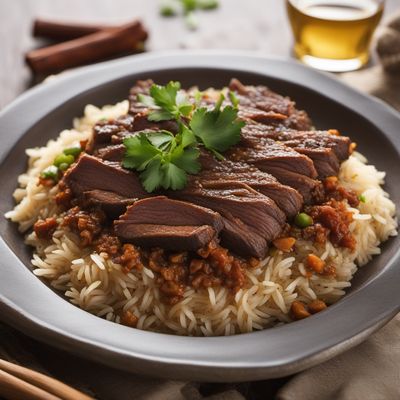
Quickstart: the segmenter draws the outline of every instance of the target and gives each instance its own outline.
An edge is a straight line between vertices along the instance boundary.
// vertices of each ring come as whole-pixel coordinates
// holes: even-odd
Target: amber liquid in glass
[[[287,0],[287,9],[295,39],[294,50],[297,58],[314,67],[331,71],[342,71],[358,69],[368,61],[369,55],[369,47],[373,33],[382,16],[383,10],[383,2],[371,0]]]

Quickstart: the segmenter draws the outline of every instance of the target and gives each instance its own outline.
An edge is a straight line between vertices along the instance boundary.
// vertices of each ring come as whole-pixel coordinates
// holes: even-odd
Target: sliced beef
[[[272,139],[293,149],[299,153],[307,156],[312,160],[320,178],[337,175],[340,167],[340,161],[347,159],[349,155],[351,142],[349,138],[334,135],[327,132],[317,131],[302,132],[300,131],[274,129],[273,128],[258,124],[256,125],[248,126],[243,130],[242,141],[244,145],[257,148],[260,146],[269,146],[269,140]]]
[[[278,124],[287,119],[287,116],[283,114],[277,113],[273,111],[264,111],[253,107],[247,106],[243,106],[239,105],[238,110],[238,117],[246,121],[251,120],[263,124]]]
[[[223,216],[224,228],[220,234],[222,246],[231,249],[232,252],[245,257],[254,257],[262,259],[267,255],[268,249],[268,244],[266,240],[251,229],[238,218],[234,218],[227,210]]]
[[[217,167],[211,170],[205,170],[201,172],[200,176],[203,186],[210,187],[212,183],[216,188],[220,184],[221,180],[225,181],[238,182],[246,184],[257,191],[273,200],[289,219],[295,216],[300,210],[303,204],[303,199],[298,191],[288,186],[282,185],[276,178],[269,174],[261,171],[249,165],[227,161],[221,161]]]
[[[135,115],[133,125],[131,131],[132,132],[142,131],[147,130],[167,130],[174,133],[178,132],[178,123],[173,120],[169,120],[157,122],[149,121],[148,118],[149,110],[145,108],[142,112]]]
[[[121,215],[126,211],[127,206],[131,205],[136,199],[132,198],[127,198],[118,194],[113,192],[95,189],[83,192],[83,198],[86,205],[99,207],[111,218],[117,218]]]
[[[296,109],[290,114],[291,115],[279,124],[287,128],[304,131],[308,130],[313,129],[313,126],[310,118],[306,112],[302,110],[298,110]]]
[[[132,171],[129,171],[121,167],[119,163],[110,162],[104,161],[96,157],[90,155],[84,154],[79,159],[77,163],[71,168],[67,172],[63,178],[63,182],[68,185],[76,196],[81,196],[85,192],[93,190],[99,190],[113,192],[127,198],[143,198],[151,196],[146,192],[142,186],[137,173]]]
[[[170,225],[179,226],[188,225],[193,226],[210,225],[217,233],[223,228],[222,218],[218,213],[206,208],[197,205],[182,201],[170,199],[165,196],[157,196],[137,201],[128,208],[126,213],[115,222],[115,227],[117,231],[123,226],[127,224],[154,224],[155,222],[161,225]]]
[[[272,200],[252,189],[247,185],[238,183],[226,182],[225,188],[221,185],[217,188],[204,188],[198,180],[192,178],[192,182],[183,190],[170,192],[171,197],[178,198],[213,210],[225,217],[228,213],[234,217],[239,219],[256,233],[267,240],[272,240],[280,233],[286,217],[283,213]]]
[[[93,128],[93,134],[92,138],[87,147],[87,151],[92,154],[97,149],[109,144],[113,142],[112,141],[113,137],[119,136],[123,136],[129,132],[132,131],[134,118],[130,115],[126,115],[114,120],[101,121],[96,124]]]
[[[326,131],[298,131],[279,128],[278,129],[259,124],[245,130],[243,136],[246,138],[263,138],[267,137],[283,143],[288,146],[297,149],[308,149],[327,148],[332,149],[333,152],[340,161],[346,160],[350,154],[351,141],[349,137],[338,135],[336,130]]]
[[[129,100],[129,114],[135,115],[144,111],[147,110],[147,106],[138,101],[137,96],[139,94],[149,95],[150,88],[154,82],[149,79],[147,80],[140,80],[136,82],[134,86],[130,89]]]
[[[299,141],[285,141],[283,145],[290,147],[297,152],[306,156],[311,159],[320,179],[328,176],[337,175],[340,165],[339,161],[333,150],[327,147],[314,147],[315,142],[311,140],[310,145],[307,145],[306,140],[302,143]],[[253,147],[257,149],[261,146],[268,148],[270,145],[270,137],[244,136],[242,139],[242,144],[249,147]]]
[[[105,147],[101,148],[96,151],[94,155],[104,160],[113,161],[121,161],[123,158],[125,151],[125,146],[122,144],[117,144],[115,145],[109,145]]]
[[[293,172],[288,170],[283,167],[275,166],[269,166],[264,169],[264,167],[261,163],[256,165],[261,169],[266,171],[275,177],[283,184],[291,187],[298,191],[303,197],[304,202],[308,203],[312,202],[315,196],[315,193],[321,191],[322,185],[320,181],[314,179],[298,173]]]
[[[280,124],[282,123],[286,126],[295,129],[311,129],[312,125],[310,119],[304,111],[300,111],[295,108],[295,103],[290,98],[281,96],[264,86],[246,86],[236,79],[232,79],[229,85],[230,90],[236,91],[240,106],[252,107],[267,112],[272,112],[286,116],[286,118],[276,122]]]
[[[149,248],[154,247],[160,247],[164,249],[177,251],[182,250],[191,251],[195,251],[207,245],[215,236],[215,231],[210,225],[196,226],[178,226],[154,224],[123,224],[118,227],[118,236],[125,241],[128,241],[140,246]]]
[[[279,167],[295,173],[301,174],[311,178],[317,178],[317,173],[311,159],[304,155],[300,154],[294,150],[288,147],[276,142],[272,139],[265,138],[261,143],[253,142],[249,146],[249,142],[242,141],[238,146],[236,146],[227,152],[225,156],[234,161],[244,162],[252,164],[256,166],[260,169],[267,172],[269,167]],[[243,131],[249,127],[245,126]]]

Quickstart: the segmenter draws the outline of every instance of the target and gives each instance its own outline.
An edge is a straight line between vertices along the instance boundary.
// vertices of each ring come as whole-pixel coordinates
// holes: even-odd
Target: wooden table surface
[[[32,22],[35,17],[47,17],[52,19],[69,20],[82,22],[119,23],[138,17],[143,20],[150,33],[147,50],[160,50],[194,48],[214,48],[253,50],[266,55],[290,56],[291,34],[286,15],[284,0],[221,0],[219,10],[199,13],[199,29],[195,31],[188,31],[181,18],[161,18],[158,12],[160,0],[0,0],[0,109],[33,84],[32,77],[24,62],[24,52],[44,44],[40,41],[30,37]],[[400,8],[400,0],[387,0],[386,17],[396,8]]]
[[[40,46],[44,43],[30,37],[32,22],[35,17],[47,17],[53,19],[116,24],[138,17],[143,20],[150,33],[150,37],[146,47],[148,51],[159,50],[194,48],[211,48],[252,50],[265,55],[274,55],[290,57],[292,37],[286,17],[284,0],[220,0],[221,6],[218,10],[199,13],[199,29],[192,32],[187,30],[181,18],[161,18],[158,13],[159,1],[155,0],[0,0],[0,109],[33,84],[34,80],[24,62],[24,52]],[[71,384],[79,381],[79,377],[74,376],[72,366],[77,363],[85,366],[89,371],[94,368],[105,373],[110,371],[104,367],[95,366],[91,363],[71,356],[66,357],[62,352],[27,337],[0,323],[0,358],[15,359],[22,364],[43,370]],[[284,379],[257,383],[240,385],[237,389],[246,394],[246,398],[256,399],[263,398],[265,393],[274,393],[285,381]],[[387,0],[386,18],[395,9],[400,7],[400,0]],[[220,385],[201,386],[205,395],[226,388]],[[101,396],[97,384],[97,396],[104,398],[112,398],[104,392]],[[53,362],[59,358],[63,362]],[[90,390],[90,381],[86,383]]]

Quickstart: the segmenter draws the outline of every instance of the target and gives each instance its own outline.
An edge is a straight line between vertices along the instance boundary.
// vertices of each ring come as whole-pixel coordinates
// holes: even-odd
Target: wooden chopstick
[[[4,360],[0,359],[0,395],[10,400],[16,399],[21,400],[93,400],[92,398],[73,388],[55,379],[35,371],[9,362]]]

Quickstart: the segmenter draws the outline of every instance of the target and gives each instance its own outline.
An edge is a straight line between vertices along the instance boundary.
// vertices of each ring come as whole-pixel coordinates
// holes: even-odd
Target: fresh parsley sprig
[[[203,146],[210,151],[219,159],[224,159],[222,153],[238,142],[244,122],[238,120],[238,102],[233,92],[229,92],[229,97],[232,104],[221,107],[226,98],[222,93],[213,109],[202,107],[198,108],[200,102],[197,95],[194,104],[190,103],[186,95],[180,89],[180,82],[170,82],[165,86],[153,85],[150,90],[150,96],[138,95],[138,100],[151,109],[147,118],[151,121],[177,120],[178,124],[178,133],[174,134],[166,130],[156,131],[144,131],[124,140],[126,151],[122,163],[125,168],[134,169],[140,172],[140,178],[146,191],[152,192],[160,188],[176,190],[183,189],[187,183],[187,174],[196,174],[200,171],[201,166],[198,160],[200,154],[199,147]]]
[[[179,120],[183,117],[187,117],[193,109],[193,105],[188,100],[184,93],[180,91],[180,83],[171,81],[166,86],[152,85],[150,92],[150,96],[139,94],[138,96],[138,100],[148,107],[153,108],[148,117],[149,120],[157,122],[161,121],[174,119]]]
[[[194,174],[198,173],[201,167],[198,161],[199,154],[199,150],[192,146],[196,143],[191,131],[182,125],[179,133],[174,136],[171,132],[165,131],[144,131],[135,136],[129,137],[124,140],[126,151],[122,164],[125,168],[134,169],[141,172],[140,178],[146,191],[151,192],[161,187],[165,189],[171,189],[176,190],[185,187],[187,180],[187,173]]]

